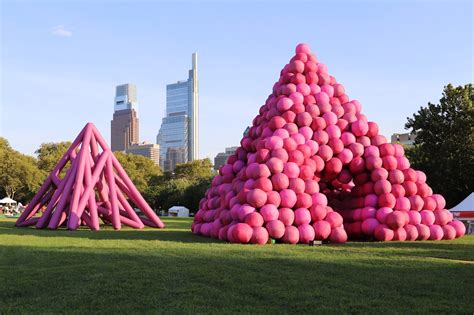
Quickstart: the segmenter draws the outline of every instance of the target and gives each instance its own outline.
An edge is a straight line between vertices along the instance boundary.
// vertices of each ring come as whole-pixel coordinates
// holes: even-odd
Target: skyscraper
[[[198,159],[199,153],[199,131],[198,120],[199,116],[198,111],[199,105],[197,63],[197,53],[193,53],[192,58],[192,68],[189,72],[187,80],[167,85],[166,90],[166,117],[163,118],[161,127],[157,136],[157,142],[160,146],[160,164],[163,169],[167,171],[171,171],[175,169],[176,164],[184,163]]]
[[[136,86],[132,84],[124,84],[116,87],[116,95],[114,101],[114,111],[113,118],[111,122],[111,147],[112,151],[124,151],[133,144],[139,143],[139,123],[137,111],[137,99]]]

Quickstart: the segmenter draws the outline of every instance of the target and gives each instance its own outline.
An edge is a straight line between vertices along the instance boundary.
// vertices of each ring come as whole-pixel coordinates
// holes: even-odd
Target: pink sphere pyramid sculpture
[[[270,238],[286,243],[307,243],[313,240],[328,240],[334,243],[342,243],[352,239],[388,241],[392,240],[403,241],[452,239],[464,235],[465,227],[461,222],[453,220],[453,215],[445,207],[445,200],[428,186],[423,172],[412,169],[401,145],[387,143],[387,139],[379,134],[377,123],[369,121],[361,112],[361,105],[358,101],[349,99],[342,84],[329,74],[326,65],[319,62],[306,43],[296,46],[296,54],[282,70],[279,80],[274,84],[272,93],[260,110],[247,134],[241,141],[241,145],[220,170],[201,201],[192,226],[193,233],[237,243],[266,244]]]
[[[93,230],[99,230],[99,218],[105,223],[112,223],[114,229],[120,229],[123,224],[141,230],[145,225],[157,228],[163,228],[164,224],[149,206],[134,185],[96,128],[92,123],[88,123],[83,129],[53,170],[17,221],[15,226],[22,227],[34,225],[40,229],[46,228],[56,229],[64,223],[68,229],[75,230],[82,224],[86,225]],[[144,216],[139,216],[129,202],[128,198],[141,210]],[[60,179],[60,174],[67,164],[71,164],[64,177]],[[40,210],[43,206],[47,206],[42,214]]]

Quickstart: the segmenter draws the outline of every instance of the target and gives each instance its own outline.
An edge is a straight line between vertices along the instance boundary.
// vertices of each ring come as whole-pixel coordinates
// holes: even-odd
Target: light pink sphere
[[[264,222],[268,222],[273,221],[278,219],[279,214],[278,209],[275,205],[270,204],[266,204],[268,205],[264,205],[260,210],[260,213],[264,221]]]
[[[395,170],[397,168],[398,162],[396,157],[389,155],[388,156],[384,156],[382,159],[382,166],[389,171]]]
[[[274,220],[267,223],[266,224],[266,228],[270,236],[271,237],[275,239],[279,239],[284,235],[285,231],[285,227],[283,223],[281,221],[277,220]]]
[[[341,131],[339,127],[335,125],[330,125],[326,127],[326,132],[328,135],[329,139],[339,139],[341,136]]]
[[[324,220],[330,223],[332,229],[342,226],[343,222],[343,218],[342,217],[339,213],[335,212],[329,212],[331,213],[327,213],[326,217]]]
[[[446,205],[446,202],[443,196],[439,194],[433,194],[431,197],[435,199],[436,203],[436,209],[444,209]]]
[[[324,161],[328,161],[332,158],[333,154],[333,151],[330,146],[324,144],[319,146],[318,154],[322,159]]]
[[[443,239],[448,240],[453,240],[455,237],[456,239],[456,229],[452,226],[448,224],[443,226],[442,225],[443,233]]]
[[[418,231],[418,240],[428,240],[430,236],[430,230],[428,226],[423,224],[418,224],[420,225],[416,225],[416,227]]]
[[[267,138],[265,144],[266,149],[270,150],[274,150],[283,148],[283,139],[279,137],[275,136],[270,136],[272,137]]]
[[[377,195],[381,195],[385,193],[390,193],[391,191],[391,185],[389,181],[384,179],[379,179],[381,180],[376,181],[374,185],[374,191]]]
[[[294,211],[294,223],[297,227],[298,226],[305,224],[309,224],[311,221],[311,215],[309,210],[305,208],[299,208]]]
[[[256,244],[263,245],[267,243],[269,237],[268,232],[264,227],[258,226],[259,227],[254,227],[253,230],[252,236],[250,240],[251,243]]]
[[[397,157],[397,168],[400,170],[404,170],[409,168],[410,166],[409,160],[405,157],[404,156],[402,157]]]
[[[295,52],[297,53],[310,54],[311,52],[310,46],[308,44],[304,43],[299,43],[296,47]]]
[[[394,235],[393,236],[393,241],[403,241],[407,240],[407,233],[404,227],[398,229],[393,231]]]
[[[379,221],[377,219],[373,218],[368,218],[363,221],[361,226],[362,230],[363,233],[367,235],[373,235],[375,228],[379,225]]]
[[[418,230],[415,225],[407,224],[404,228],[406,232],[407,235],[406,240],[409,241],[414,241],[418,239],[418,234],[419,236]]]
[[[313,130],[309,127],[308,126],[304,126],[299,129],[299,134],[300,134],[304,137],[305,141],[305,143],[312,138],[313,134]]]
[[[378,224],[374,231],[374,235],[377,240],[382,241],[390,241],[393,239],[394,235],[394,231],[384,224]]]
[[[433,212],[435,216],[435,223],[442,226],[445,225],[450,222],[450,218],[449,211],[445,209],[440,209],[442,210],[436,210]]]
[[[288,162],[284,164],[284,166],[283,173],[289,177],[287,178],[298,178],[300,171],[300,170],[297,164],[293,162]]]
[[[353,158],[353,154],[352,151],[346,148],[345,148],[338,154],[337,158],[345,165],[351,162]]]
[[[293,190],[287,189],[282,189],[284,190],[280,191],[281,202],[281,206],[284,207],[291,208],[296,204],[297,198],[296,194]]]
[[[337,227],[333,229],[332,229],[330,234],[329,239],[331,243],[345,243],[347,240],[347,234],[343,227]]]
[[[454,220],[448,224],[453,227],[456,231],[456,238],[463,237],[461,236],[465,235],[466,229],[465,225],[460,221],[456,220]]]
[[[322,221],[317,221],[313,224],[313,228],[315,232],[315,239],[318,240],[324,240],[328,238],[331,233],[331,226],[328,222],[324,221],[320,220]]]
[[[330,105],[330,99],[328,95],[324,92],[321,92],[314,95],[316,100],[317,105]]]
[[[247,194],[247,203],[256,208],[262,207],[266,203],[267,199],[267,195],[263,190],[259,189],[251,189]]]
[[[282,173],[284,166],[283,161],[280,160],[280,159],[273,157],[266,162],[266,164],[272,174]]]
[[[368,129],[368,125],[365,121],[359,120],[351,124],[351,129],[354,135],[357,137],[363,136],[367,134],[369,127]]]
[[[281,202],[281,198],[279,194],[279,192],[275,191],[270,191],[268,192],[267,193],[267,204],[277,206],[275,207],[279,207]]]
[[[320,193],[316,193],[311,196],[312,198],[312,204],[314,205],[318,205],[327,206],[328,200],[326,196],[324,194]]]
[[[307,224],[303,224],[298,226],[299,236],[299,242],[302,243],[306,244],[315,239],[315,232],[313,227],[311,225]]]
[[[259,227],[263,225],[264,224],[264,220],[261,214],[257,212],[251,212],[246,215],[244,221],[247,224],[252,227]]]
[[[429,239],[432,240],[442,240],[444,235],[443,230],[440,225],[435,224],[429,226],[430,231],[430,235]]]
[[[322,220],[326,217],[327,212],[326,207],[321,205],[316,204],[312,206],[311,205],[310,212],[312,221],[314,222]]]
[[[411,206],[410,200],[408,198],[404,197],[397,197],[396,200],[395,208],[393,209],[404,211],[409,211]]]
[[[416,225],[420,224],[422,219],[421,216],[420,212],[414,210],[410,210],[409,212],[408,210],[409,220],[409,224],[416,226]]]
[[[289,225],[291,226],[285,226],[285,231],[282,240],[284,243],[293,244],[297,244],[300,238],[299,231],[297,227]]]
[[[404,177],[403,172],[397,169],[393,169],[395,170],[390,170],[388,178],[391,184],[400,184],[404,182]]]
[[[378,197],[378,206],[381,207],[388,207],[393,209],[396,203],[396,198],[390,193],[386,193],[381,195]]]
[[[421,218],[421,223],[425,225],[430,225],[434,224],[435,220],[435,216],[433,212],[428,210],[423,210],[420,212]]]
[[[279,211],[278,221],[279,219],[285,226],[292,225],[294,221],[295,217],[295,214],[292,209],[288,208],[281,208],[277,211]]]
[[[277,103],[277,109],[282,113],[290,109],[293,104],[294,104],[292,100],[290,98],[284,97],[282,98],[280,98]]]
[[[289,180],[288,176],[282,173],[277,173],[271,177],[271,179],[273,187],[276,191],[280,191],[289,187]]]
[[[319,183],[314,180],[305,180],[305,188],[304,192],[311,195],[315,193],[319,192]]]

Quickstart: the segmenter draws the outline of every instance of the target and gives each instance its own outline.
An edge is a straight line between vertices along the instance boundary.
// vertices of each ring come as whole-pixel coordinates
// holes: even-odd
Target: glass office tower
[[[198,152],[199,145],[198,141],[199,137],[198,130],[198,88],[197,65],[197,53],[192,54],[192,68],[189,72],[188,80],[167,85],[166,104],[166,117],[163,118],[161,127],[157,136],[157,142],[160,146],[160,166],[166,171],[173,171],[177,164],[184,163],[198,159],[199,151]]]

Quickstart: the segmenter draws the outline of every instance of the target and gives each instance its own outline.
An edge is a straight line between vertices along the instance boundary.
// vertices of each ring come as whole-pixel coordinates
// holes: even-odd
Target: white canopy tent
[[[470,220],[474,220],[474,192],[473,192],[457,205],[449,210],[453,213],[454,218],[465,221]]]
[[[4,197],[6,198],[0,199],[0,204],[14,204],[18,203],[14,200],[8,197]]]
[[[168,214],[169,216],[184,217],[188,217],[189,215],[189,209],[183,206],[174,206],[170,208],[169,207]]]

